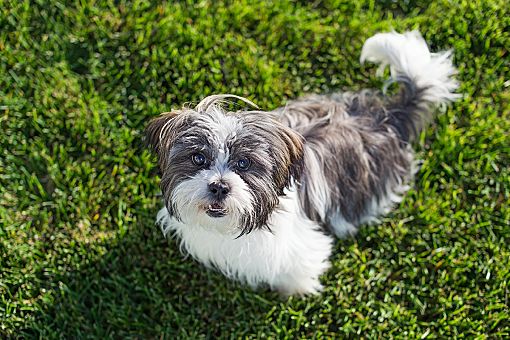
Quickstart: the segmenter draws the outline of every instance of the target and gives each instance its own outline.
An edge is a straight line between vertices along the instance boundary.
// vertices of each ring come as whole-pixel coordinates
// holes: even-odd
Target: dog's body
[[[333,239],[330,232],[339,236],[354,235],[359,225],[374,222],[402,198],[415,171],[411,142],[429,119],[436,105],[455,100],[457,83],[451,78],[455,72],[448,53],[431,54],[418,32],[402,34],[390,33],[376,35],[365,42],[361,59],[391,66],[392,78],[401,85],[400,95],[389,98],[378,92],[367,91],[308,97],[293,102],[272,112],[252,111],[227,112],[221,107],[222,100],[231,96],[252,104],[243,98],[228,95],[206,97],[195,109],[184,109],[165,114],[154,120],[148,127],[148,139],[158,154],[162,176],[161,185],[166,205],[158,214],[158,221],[165,234],[171,232],[180,238],[182,249],[204,264],[218,268],[227,276],[255,286],[264,283],[286,294],[305,294],[320,291],[319,276],[328,268]]]

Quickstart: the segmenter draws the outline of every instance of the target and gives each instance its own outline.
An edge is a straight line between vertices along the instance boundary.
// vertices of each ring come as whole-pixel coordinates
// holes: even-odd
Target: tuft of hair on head
[[[231,98],[236,99],[241,101],[256,109],[259,109],[259,107],[251,101],[246,98],[239,96],[231,94],[220,94],[216,95],[212,95],[208,96],[201,100],[199,104],[194,108],[198,112],[207,112],[210,107],[214,105],[225,105],[232,103],[226,99]]]

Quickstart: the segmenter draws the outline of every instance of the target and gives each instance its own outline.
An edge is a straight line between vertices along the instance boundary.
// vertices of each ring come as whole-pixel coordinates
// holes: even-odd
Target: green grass
[[[0,1],[0,338],[131,338],[220,337],[321,338],[325,337],[408,338],[505,338],[510,336],[509,288],[510,280],[510,7],[503,1],[364,1],[352,0],[257,3],[248,0],[225,3],[180,1],[153,5],[146,1],[112,1],[89,4],[85,1]],[[438,118],[417,144],[418,156],[425,161],[407,198],[378,226],[364,228],[355,239],[337,240],[331,269],[322,279],[326,289],[320,297],[282,299],[270,291],[252,291],[204,268],[180,254],[174,240],[165,240],[153,222],[160,204],[154,158],[143,147],[142,132],[148,120],[159,113],[214,93],[234,93],[251,99],[267,110],[304,93],[382,86],[371,66],[360,66],[358,60],[362,42],[376,32],[393,28],[400,31],[418,28],[434,50],[454,48],[463,98]]]

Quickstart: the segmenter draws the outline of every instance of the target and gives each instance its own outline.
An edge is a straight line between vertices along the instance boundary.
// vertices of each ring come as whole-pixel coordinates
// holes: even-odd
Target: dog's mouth
[[[206,209],[206,212],[208,216],[216,218],[225,216],[227,214],[227,210],[222,204],[218,203],[213,203],[209,205],[208,205]]]

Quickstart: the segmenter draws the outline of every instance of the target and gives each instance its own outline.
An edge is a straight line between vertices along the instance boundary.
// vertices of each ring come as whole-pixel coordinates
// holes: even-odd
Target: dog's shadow
[[[191,259],[182,257],[175,239],[166,240],[150,219],[144,217],[140,224],[132,227],[126,234],[102,244],[107,251],[100,256],[83,256],[79,269],[65,271],[60,275],[50,278],[47,286],[54,290],[37,307],[38,311],[19,334],[23,338],[203,338],[214,338],[227,336],[245,337],[268,327],[265,323],[277,317],[279,309],[288,307],[295,308],[304,308],[301,298],[284,299],[274,292],[262,289],[254,291],[243,285],[231,281],[215,271],[206,269]],[[344,273],[342,258],[351,256],[353,246],[375,251],[383,245],[380,238],[366,240],[366,235],[375,235],[376,229],[370,228],[361,232],[358,238],[338,240],[331,261],[338,262],[322,279],[328,283],[323,294],[330,294],[336,304],[351,303],[334,294],[335,282],[344,286],[357,278],[350,278],[351,273]],[[307,298],[305,315],[309,316],[319,311],[323,297],[316,296]],[[396,272],[374,289],[381,299],[393,281],[401,281]],[[395,254],[387,250],[373,255],[388,260]],[[404,238],[398,247],[403,251],[412,239]],[[97,253],[97,243],[83,250]],[[390,236],[392,229],[385,232]],[[339,326],[332,324],[333,329]]]
[[[52,337],[75,338],[90,337],[95,338],[114,337],[157,338],[194,337],[200,336],[216,337],[224,333],[226,325],[234,326],[242,319],[245,326],[255,320],[262,320],[274,305],[281,302],[276,293],[265,291],[255,291],[226,279],[221,274],[206,269],[189,258],[185,259],[180,253],[175,240],[165,240],[156,226],[149,223],[144,226],[138,226],[104,247],[109,250],[95,262],[81,261],[82,268],[52,278],[48,284],[53,290],[40,306],[35,317],[19,335],[23,337],[47,338]]]

